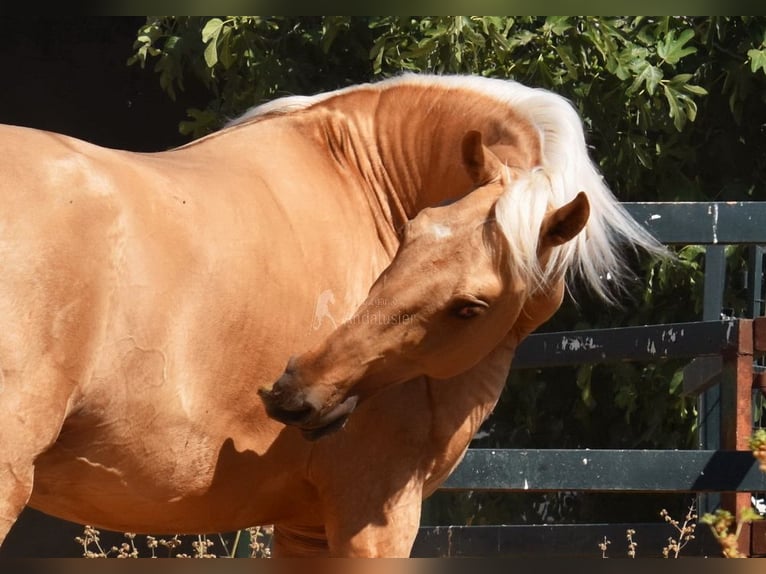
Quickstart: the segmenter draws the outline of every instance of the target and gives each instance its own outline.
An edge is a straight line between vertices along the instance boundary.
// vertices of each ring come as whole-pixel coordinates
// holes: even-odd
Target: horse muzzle
[[[312,400],[311,395],[298,387],[294,375],[290,372],[285,372],[270,389],[262,388],[257,391],[264,404],[268,416],[286,425],[298,427],[305,438],[312,441],[342,429],[345,425],[349,416],[355,408],[358,402],[358,396],[351,396],[331,407],[323,406]]]

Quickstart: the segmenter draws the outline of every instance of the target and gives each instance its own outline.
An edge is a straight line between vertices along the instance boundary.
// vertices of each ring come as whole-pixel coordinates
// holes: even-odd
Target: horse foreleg
[[[374,496],[365,496],[365,492],[346,492],[341,495],[339,500],[334,502],[328,513],[326,529],[331,556],[350,557],[375,557],[404,558],[409,557],[419,527],[421,508],[421,489],[415,485],[409,485],[404,491],[400,491],[383,500]],[[358,499],[354,494],[361,495]]]
[[[27,503],[32,492],[33,478],[33,472],[31,464],[24,469],[19,468],[9,463],[4,463],[0,469],[0,504],[0,546]]]
[[[37,372],[43,376],[45,383],[35,387],[34,378],[26,379],[23,384],[7,374],[0,389],[0,412],[2,416],[0,423],[0,546],[29,500],[33,490],[35,461],[57,438],[65,417],[69,397],[68,382],[58,387],[53,384],[56,378],[50,371],[42,373],[43,369]]]

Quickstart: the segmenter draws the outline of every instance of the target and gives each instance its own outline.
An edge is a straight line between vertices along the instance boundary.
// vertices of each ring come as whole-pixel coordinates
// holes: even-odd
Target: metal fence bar
[[[511,368],[537,368],[607,362],[652,360],[674,358],[690,358],[700,356],[714,356],[735,349],[739,326],[738,319],[709,321],[563,332],[532,334],[518,346]]]
[[[722,449],[721,440],[722,426],[726,416],[721,407],[721,390],[719,384],[721,377],[717,374],[710,379],[714,383],[698,396],[698,449]],[[705,267],[702,316],[702,320],[715,320],[721,317],[724,297],[726,270],[725,249],[723,245],[708,245],[705,250]],[[711,512],[720,505],[720,497],[718,493],[712,493],[707,495],[701,495],[698,499],[698,508],[704,512]]]
[[[763,223],[766,219],[766,202],[627,202],[622,204],[634,218],[648,229],[660,241],[669,245],[685,245],[766,244],[766,227]]]
[[[649,450],[493,449],[469,449],[465,457],[441,488],[450,491],[559,491],[563,490],[601,492],[627,491],[678,492],[739,492],[766,491],[766,475],[758,469],[757,462],[749,451],[691,450]]]

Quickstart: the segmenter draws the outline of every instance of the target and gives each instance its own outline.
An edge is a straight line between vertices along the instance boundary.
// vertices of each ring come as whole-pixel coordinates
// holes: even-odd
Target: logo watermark
[[[325,319],[329,320],[332,325],[333,329],[337,329],[337,324],[330,311],[329,306],[335,302],[335,298],[333,292],[329,289],[320,293],[316,300],[315,307],[314,318],[312,324],[312,329],[316,331],[320,329]]]
[[[358,310],[349,318],[341,322],[341,324],[362,325],[405,325],[413,323],[415,319],[415,313],[400,312],[401,306],[395,298],[377,297],[366,302],[364,306]],[[334,329],[338,327],[338,323],[334,318],[329,306],[335,303],[335,298],[332,290],[324,290],[317,298],[312,326],[313,330],[319,330],[324,323],[325,319],[329,321]]]
[[[358,311],[350,318],[345,322],[356,325],[388,325],[409,324],[414,321],[414,314],[397,311],[402,307],[395,298],[377,297],[368,301],[364,307]]]

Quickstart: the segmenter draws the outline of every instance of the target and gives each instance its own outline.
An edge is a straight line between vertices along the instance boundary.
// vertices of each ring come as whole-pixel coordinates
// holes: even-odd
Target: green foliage
[[[726,558],[746,558],[747,556],[739,551],[738,545],[738,541],[743,525],[762,520],[762,518],[755,509],[749,507],[741,509],[739,517],[736,520],[733,514],[727,510],[719,509],[712,513],[707,513],[701,517],[700,522],[709,526],[714,537],[721,547],[722,555]]]
[[[200,107],[189,109],[189,120],[182,123],[180,127],[182,133],[197,137],[219,128],[224,121],[236,116],[253,105],[280,95],[295,93],[312,93],[356,82],[367,75],[367,55],[370,32],[365,25],[352,27],[351,17],[287,17],[232,16],[211,18],[191,17],[150,17],[138,33],[130,63],[145,66],[152,60],[162,86],[172,98],[189,81],[202,85],[206,96]]]
[[[766,19],[757,17],[575,17],[403,16],[239,17],[151,17],[138,32],[131,63],[154,66],[161,85],[171,97],[193,85],[204,95],[179,129],[195,137],[215,129],[253,105],[281,95],[313,93],[377,79],[406,71],[473,74],[512,79],[553,90],[569,98],[582,116],[593,157],[617,196],[624,201],[765,200],[766,166]],[[696,414],[693,402],[681,396],[681,364],[664,362],[652,364],[588,365],[575,369],[548,369],[538,372],[514,371],[495,414],[486,425],[487,436],[477,443],[483,446],[685,448],[693,446]],[[633,263],[638,279],[623,309],[608,309],[579,292],[577,305],[568,302],[544,329],[551,330],[699,320],[702,306],[703,249],[696,245],[680,248],[674,261],[650,262],[638,259]],[[726,307],[742,312],[741,285],[728,285]],[[738,277],[744,257],[741,249],[727,249],[731,277]]]

